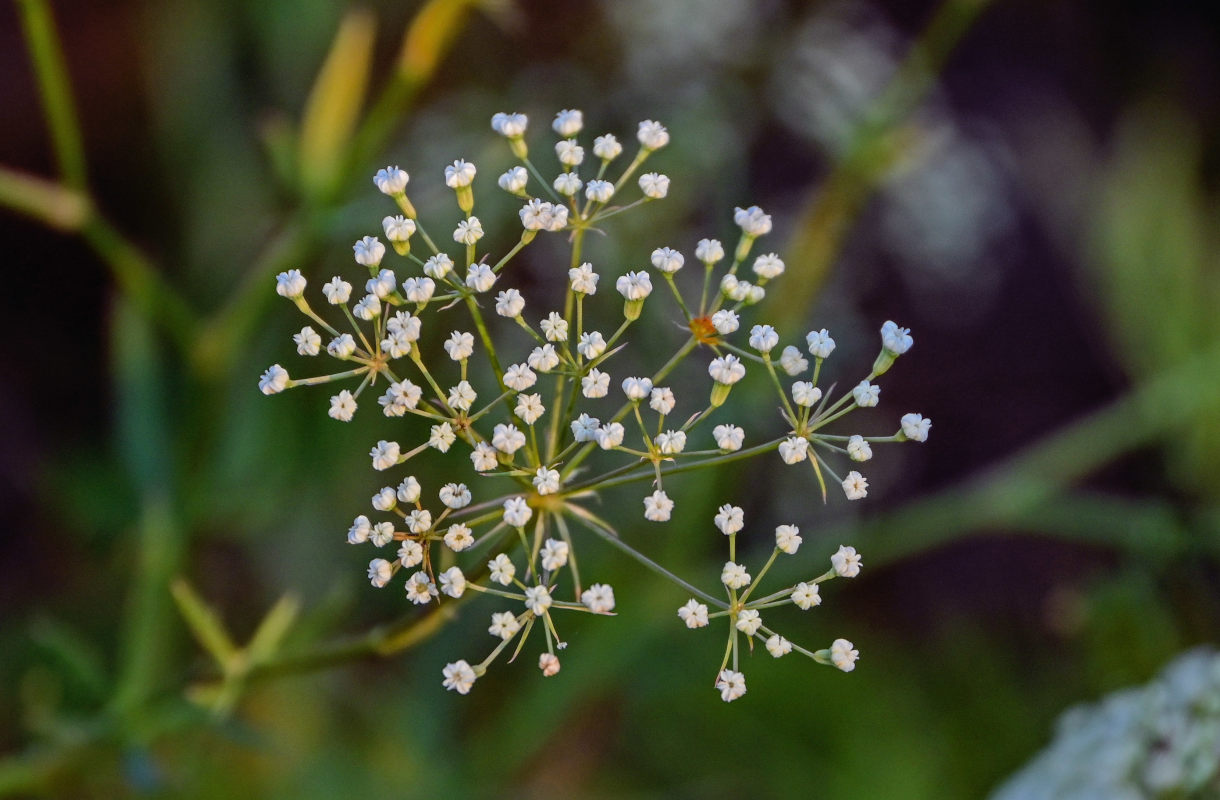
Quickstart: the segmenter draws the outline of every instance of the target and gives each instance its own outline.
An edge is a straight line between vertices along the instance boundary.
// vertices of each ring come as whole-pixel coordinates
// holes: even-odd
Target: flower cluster
[[[610,586],[582,584],[571,529],[578,526],[688,587],[628,545],[586,502],[598,491],[635,482],[652,482],[641,498],[645,521],[668,522],[676,507],[663,486],[666,475],[773,452],[790,465],[808,463],[825,496],[828,475],[850,500],[865,497],[869,483],[855,469],[840,478],[828,458],[868,461],[877,442],[926,441],[931,423],[916,413],[902,416],[897,433],[882,437],[828,434],[823,429],[855,409],[877,406],[881,388],[874,382],[913,344],[909,331],[887,321],[874,367],[856,387],[836,397],[818,385],[822,366],[836,346],[827,330],[809,332],[802,347],[784,346],[774,326],[759,323],[742,332],[741,315],[765,297],[767,285],[786,271],[775,252],[751,256],[756,241],[771,231],[771,217],[755,206],[736,209],[737,244],[729,254],[717,239],[700,239],[693,252],[704,273],[692,298],[674,280],[688,259],[675,247],[657,247],[640,266],[610,275],[581,258],[584,235],[618,214],[661,199],[669,192],[670,178],[641,166],[670,140],[666,128],[653,120],[639,123],[635,156],[613,179],[609,176],[624,147],[613,134],[597,136],[586,157],[582,112],[566,109],[554,117],[556,176],[548,182],[530,157],[525,114],[495,114],[491,124],[521,163],[498,176],[498,188],[522,200],[515,244],[497,260],[481,249],[484,224],[474,213],[477,166],[458,158],[442,174],[460,212],[451,236],[456,252],[446,252],[428,233],[408,195],[409,175],[397,166],[378,170],[373,182],[402,212],[382,219],[382,232],[396,256],[374,235],[353,244],[353,260],[367,271],[363,295],[338,274],[322,285],[321,295],[340,320],[331,323],[306,299],[307,281],[297,269],[277,275],[276,291],[295,304],[310,322],[293,337],[298,354],[309,359],[327,353],[340,367],[318,377],[294,378],[278,363],[261,375],[260,390],[271,395],[292,387],[352,380],[358,384],[330,397],[330,417],[350,421],[370,388],[384,383],[376,400],[385,417],[418,419],[374,445],[369,454],[375,471],[391,472],[426,450],[462,451],[473,470],[468,482],[432,486],[441,507],[425,508],[422,484],[413,476],[397,478],[372,497],[373,511],[389,520],[354,519],[348,542],[399,549],[369,562],[369,581],[383,588],[403,569],[408,601],[425,605],[482,593],[513,601],[515,607],[494,613],[489,631],[499,642],[479,664],[457,661],[445,667],[444,686],[464,694],[512,640],[518,653],[532,630],[543,630],[547,646],[538,665],[545,676],[557,673],[562,642],[551,612],[560,609],[610,615],[615,603]],[[572,247],[564,297],[557,307],[536,309],[511,281],[510,263],[542,233],[566,235]],[[719,415],[731,391],[748,373],[764,373],[779,395],[786,434],[747,443],[745,428]],[[628,332],[647,306],[655,308],[654,281],[664,285],[688,334],[662,365],[643,368],[651,351],[637,346],[633,362]],[[723,610],[740,632],[759,608],[748,575],[725,575],[731,601]],[[679,362],[706,350],[705,387],[673,387],[667,380]],[[812,657],[849,669],[856,651],[841,639]],[[733,633],[734,670],[722,669],[726,700],[743,693]],[[795,587],[764,602],[802,602]],[[560,577],[571,582],[572,602],[557,600]],[[583,463],[617,459],[589,477]],[[475,559],[473,568],[452,566],[456,554]],[[443,311],[464,305],[466,324]],[[489,371],[470,369],[477,352]],[[780,636],[767,649],[790,647]],[[740,529],[740,514],[724,524]]]

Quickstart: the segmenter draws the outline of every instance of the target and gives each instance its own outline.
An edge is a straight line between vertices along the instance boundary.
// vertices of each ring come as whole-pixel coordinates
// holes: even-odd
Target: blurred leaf
[[[309,195],[325,194],[332,190],[345,163],[345,153],[358,119],[367,87],[372,57],[376,22],[370,11],[357,9],[349,12],[343,20],[305,106],[301,125],[299,157],[302,189]]]
[[[259,663],[269,658],[277,653],[281,644],[298,617],[300,610],[300,600],[293,593],[283,595],[266,615],[255,632],[246,649],[251,663]]]
[[[59,668],[60,675],[68,681],[69,685],[83,691],[90,703],[103,700],[109,683],[103,664],[102,656],[83,633],[61,621],[47,617],[36,620],[31,626],[30,635],[34,643],[48,655]]]
[[[473,4],[473,0],[429,0],[418,13],[408,28],[400,51],[398,67],[400,77],[412,85],[423,83],[433,75],[440,61],[451,47],[454,39],[464,23],[468,11]]]
[[[227,671],[233,663],[238,651],[215,610],[206,604],[185,579],[179,578],[172,581],[171,590],[179,610],[195,638],[212,656],[223,671]]]

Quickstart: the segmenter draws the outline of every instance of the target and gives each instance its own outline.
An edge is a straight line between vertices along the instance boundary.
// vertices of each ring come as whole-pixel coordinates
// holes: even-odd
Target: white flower
[[[391,417],[402,417],[407,410],[416,408],[422,395],[422,389],[408,380],[391,383],[384,394],[377,400],[383,407],[385,415]]]
[[[490,266],[482,263],[472,264],[468,269],[465,281],[467,286],[477,292],[484,292],[490,290],[495,282],[497,277]]]
[[[387,216],[383,218],[383,231],[390,242],[399,243],[406,242],[416,232],[417,226],[414,221],[401,215]]]
[[[582,378],[582,393],[586,398],[595,399],[604,397],[608,394],[610,379],[610,375],[595,368],[590,370],[588,374]]]
[[[391,359],[400,358],[410,353],[412,346],[410,341],[402,331],[392,332],[384,339],[380,343],[382,350],[387,353]]]
[[[470,186],[477,172],[475,165],[462,159],[458,159],[444,169],[445,182],[448,187],[455,189]]]
[[[862,462],[870,460],[873,454],[869,443],[860,435],[854,435],[849,438],[846,448],[848,454],[851,459],[858,462]]]
[[[645,299],[653,291],[651,281],[647,273],[643,271],[634,271],[619,277],[616,282],[616,288],[627,301],[639,301]]]
[[[597,157],[606,161],[612,160],[618,157],[622,151],[622,146],[614,135],[610,134],[596,137],[594,141],[593,154]]]
[[[809,366],[808,362],[797,348],[793,346],[786,346],[782,352],[779,362],[781,368],[788,376],[795,376],[800,374],[807,370]]]
[[[819,331],[812,331],[807,334],[806,341],[810,354],[817,358],[825,358],[829,357],[835,348],[835,342],[826,329],[822,329]]]
[[[533,198],[518,211],[523,228],[528,231],[549,230],[553,224],[555,213],[555,205],[537,198]]]
[[[478,217],[472,216],[467,219],[460,220],[456,228],[453,233],[453,238],[455,242],[467,245],[473,245],[484,236],[484,231]]]
[[[370,278],[366,283],[366,291],[371,294],[375,295],[380,299],[384,299],[395,291],[397,281],[394,271],[387,269],[381,269],[377,276]]]
[[[487,472],[495,469],[498,464],[497,454],[494,448],[483,442],[479,442],[474,447],[470,456],[474,468],[476,472]]]
[[[413,315],[409,312],[400,310],[386,320],[387,330],[397,333],[402,333],[408,341],[416,341],[420,336],[422,323],[420,318]]]
[[[573,435],[576,442],[590,442],[595,440],[595,434],[600,425],[600,421],[596,418],[591,417],[586,413],[582,413],[576,420],[572,421],[570,426]]]
[[[584,187],[584,196],[594,202],[609,202],[614,194],[614,185],[607,180],[589,180],[587,187]]]
[[[427,445],[443,453],[447,452],[456,439],[456,435],[448,422],[445,422],[438,425],[431,426],[429,439]]]
[[[563,137],[570,137],[575,135],[580,132],[583,127],[583,116],[581,110],[571,109],[564,109],[557,113],[552,123],[552,128],[557,134]]]
[[[813,385],[813,383],[805,381],[797,381],[792,384],[791,391],[794,402],[798,405],[804,407],[809,408],[817,404],[822,399],[822,393],[820,389]]]
[[[520,291],[514,288],[501,291],[497,296],[495,307],[497,314],[503,317],[510,318],[514,318],[521,314],[525,306],[525,300]]]
[[[652,390],[652,381],[648,378],[628,377],[622,381],[622,390],[629,400],[638,401],[647,397]]]
[[[470,383],[464,379],[451,388],[447,399],[448,405],[452,408],[459,411],[468,411],[477,399],[477,394]]]
[[[540,585],[525,588],[525,598],[524,602],[527,609],[536,616],[543,616],[552,604],[552,599],[548,587]]]
[[[822,600],[820,596],[818,584],[814,583],[800,582],[795,586],[791,595],[793,603],[802,610],[808,610],[821,604]]]
[[[285,272],[279,273],[276,277],[277,284],[276,289],[277,294],[290,299],[301,298],[306,288],[307,282],[299,269],[292,269]]]
[[[547,317],[540,321],[540,325],[547,340],[551,342],[562,342],[567,341],[569,329],[568,322],[558,313],[552,310]]]
[[[696,629],[702,627],[707,626],[709,622],[708,615],[708,607],[692,598],[684,605],[678,609],[678,616],[689,629]]]
[[[724,258],[725,254],[723,247],[720,241],[716,239],[701,239],[697,244],[695,252],[696,257],[702,262],[710,266],[718,262]]]
[[[718,675],[715,687],[720,693],[723,701],[730,702],[739,698],[746,693],[746,685],[744,673],[726,669]]]
[[[529,507],[524,497],[517,496],[507,499],[503,505],[503,519],[505,523],[511,527],[523,527],[529,520],[532,516],[533,512]]]
[[[762,353],[769,353],[774,347],[778,345],[779,335],[772,325],[754,325],[751,330],[749,340],[750,346]]]
[[[447,530],[443,538],[445,545],[455,552],[461,552],[471,547],[475,542],[471,529],[465,524],[458,523],[450,526]]]
[[[440,591],[453,598],[460,598],[466,589],[466,579],[459,567],[453,566],[441,573],[440,579],[441,583]]]
[[[669,141],[669,134],[666,128],[658,122],[646,120],[639,123],[637,137],[642,147],[646,150],[655,150],[665,146]]]
[[[403,193],[409,180],[409,174],[397,166],[388,166],[378,170],[373,179],[378,190],[387,195],[393,195]]]
[[[809,444],[808,440],[802,437],[796,436],[786,438],[778,445],[778,451],[783,461],[788,465],[793,465],[804,461],[807,456]]]
[[[419,542],[412,540],[404,540],[401,545],[397,553],[397,557],[404,568],[411,568],[421,563],[423,559],[423,550],[422,546]]]
[[[422,490],[420,484],[414,476],[406,476],[396,489],[396,495],[399,501],[408,504],[416,504],[420,497]]]
[[[519,138],[524,135],[528,122],[528,118],[525,114],[500,112],[493,115],[491,122],[491,126],[494,131],[507,138]]]
[[[425,509],[414,509],[404,518],[404,522],[411,533],[418,534],[426,533],[432,526],[432,517],[431,512]]]
[[[782,552],[791,555],[796,553],[803,540],[799,533],[799,528],[794,525],[780,525],[775,528],[776,547]]]
[[[565,172],[557,176],[553,182],[553,187],[559,194],[570,197],[575,195],[579,191],[583,184],[582,180],[575,173]]]
[[[723,534],[728,535],[735,534],[744,528],[744,512],[742,508],[726,504],[719,507],[718,512],[714,518],[714,522],[717,528],[719,528]]]
[[[672,390],[667,387],[654,387],[651,391],[649,404],[651,409],[662,415],[666,415],[670,414],[677,403]]]
[[[423,270],[426,275],[437,280],[442,280],[452,271],[454,264],[451,258],[447,254],[441,253],[428,258],[423,265]]]
[[[645,197],[652,199],[662,199],[666,197],[669,189],[670,181],[669,177],[664,174],[652,172],[642,174],[638,180],[638,184]]]
[[[351,356],[355,352],[356,346],[355,340],[350,334],[344,333],[331,340],[327,346],[327,350],[328,354],[337,359],[345,359]]]
[[[859,384],[852,389],[852,395],[857,405],[861,407],[875,407],[879,401],[880,385],[872,384],[867,380],[862,380]]]
[[[645,509],[645,520],[659,522],[665,522],[669,520],[675,503],[663,490],[656,490],[650,495],[644,498],[643,502]]]
[[[372,526],[370,534],[370,539],[376,547],[382,547],[389,543],[393,540],[395,531],[392,523],[388,522],[381,522]]]
[[[731,354],[711,360],[708,369],[708,373],[716,383],[727,385],[734,384],[743,378],[746,372],[744,364],[735,356]]]
[[[541,400],[541,395],[537,393],[531,394],[520,394],[517,398],[516,405],[514,411],[517,417],[528,425],[534,424],[543,414],[545,410]]]
[[[883,349],[895,357],[907,352],[913,344],[913,339],[910,335],[909,329],[899,327],[892,321],[886,321],[881,328],[881,333]]]
[[[425,571],[417,571],[410,576],[406,582],[405,587],[406,594],[411,603],[419,605],[428,604],[432,598],[438,596],[437,588]]]
[[[350,544],[360,544],[368,541],[371,530],[371,526],[370,521],[367,516],[359,515],[354,520],[352,526],[348,527],[347,540]]]
[[[654,250],[651,255],[651,262],[654,267],[663,273],[672,274],[680,270],[684,264],[684,258],[682,254],[676,250],[668,247],[662,247]]]
[[[527,389],[533,386],[537,380],[536,374],[531,370],[526,363],[510,365],[504,375],[504,384],[509,388],[519,392]]]
[[[539,662],[539,667],[544,677],[552,677],[560,671],[561,666],[558,657],[549,652],[540,653]]]
[[[785,264],[776,253],[769,253],[771,254],[761,255],[756,258],[752,266],[753,272],[761,278],[765,280],[772,279],[783,273],[785,269]]]
[[[854,670],[855,663],[858,659],[859,654],[851,641],[839,638],[832,643],[830,650],[830,655],[833,665],[842,671],[847,672]]]
[[[370,454],[373,468],[380,471],[386,470],[397,464],[400,456],[400,449],[398,443],[393,441],[379,440],[377,444],[371,449]]]
[[[917,442],[925,442],[929,435],[931,424],[931,420],[914,413],[910,413],[903,415],[900,421],[902,434],[906,439]]]
[[[409,277],[403,281],[402,287],[404,295],[409,302],[418,303],[428,303],[434,295],[436,285],[433,279],[428,277]]]
[[[722,424],[714,427],[713,431],[713,436],[719,449],[730,452],[738,451],[742,446],[744,439],[744,431],[741,427],[730,424]]]
[[[359,301],[353,309],[353,314],[361,320],[370,321],[377,317],[381,312],[381,306],[380,301],[375,294],[368,294]]]
[[[552,344],[547,344],[534,348],[527,358],[527,364],[532,368],[541,372],[548,372],[556,367],[560,362],[559,356]]]
[[[345,304],[350,298],[352,285],[336,276],[323,285],[322,291],[328,302],[333,305]]]
[[[607,584],[596,583],[581,593],[581,602],[595,614],[611,614],[615,607],[615,599],[612,587]]]
[[[740,612],[737,620],[735,624],[736,629],[750,636],[754,635],[762,625],[762,621],[758,610],[747,609]]]
[[[599,275],[593,271],[592,265],[586,262],[575,268],[569,270],[569,279],[572,290],[578,294],[591,295],[595,294]]]
[[[445,689],[455,691],[463,695],[468,694],[477,678],[474,671],[464,659],[446,665],[443,671],[444,678],[443,685]]]
[[[397,499],[395,489],[387,486],[382,488],[371,499],[371,504],[375,510],[384,512],[392,510],[397,504]]]
[[[737,313],[728,309],[722,309],[712,314],[712,324],[718,334],[727,335],[736,331],[739,327],[739,317]]]
[[[581,334],[580,339],[577,345],[577,352],[586,359],[592,360],[598,357],[605,351],[607,344],[600,332],[596,331],[589,331]]]
[[[507,586],[511,584],[516,573],[516,569],[511,560],[506,554],[501,553],[492,560],[487,563],[490,574],[489,576],[491,580],[503,586]]]
[[[532,482],[539,495],[546,495],[554,493],[558,491],[560,487],[560,473],[556,470],[548,468],[544,465],[537,468],[534,476]]]
[[[385,247],[376,237],[366,236],[353,244],[353,253],[355,262],[365,267],[378,267],[385,253]]]
[[[448,339],[443,345],[445,350],[451,359],[455,361],[459,361],[469,358],[473,351],[474,342],[474,338],[472,334],[468,332],[453,331]]]
[[[510,456],[526,444],[526,437],[516,426],[511,424],[502,423],[495,426],[492,439],[492,446]]]
[[[559,141],[555,145],[555,150],[557,158],[562,165],[569,167],[579,166],[583,162],[584,154],[583,146],[582,148],[575,139],[567,139]]]
[[[838,576],[848,578],[855,578],[859,573],[862,565],[860,556],[854,547],[848,546],[840,546],[836,552],[831,558],[831,564]]]
[[[289,374],[283,367],[278,364],[274,364],[265,371],[261,376],[259,382],[259,388],[266,395],[270,395],[285,391],[289,382]]]
[[[752,206],[747,209],[735,208],[734,223],[740,227],[746,235],[754,237],[764,235],[770,232],[772,227],[771,217],[763,212],[759,206]]]
[[[792,650],[792,644],[786,639],[778,634],[774,634],[766,640],[766,648],[770,654],[775,658],[779,658],[791,652]]]
[[[439,492],[439,498],[446,507],[457,510],[464,507],[470,503],[472,498],[472,494],[469,488],[463,483],[453,483],[452,482],[444,485]]]
[[[368,566],[367,575],[371,585],[377,588],[383,588],[390,580],[393,574],[393,567],[391,562],[381,558],[377,558],[370,561]]]
[[[731,300],[745,302],[750,297],[754,287],[747,281],[741,280],[732,274],[727,274],[721,279],[720,290],[723,295]]]
[[[547,539],[540,551],[541,566],[544,570],[553,572],[561,568],[567,563],[569,554],[569,547],[567,543],[556,539]]]
[[[669,455],[680,453],[685,447],[687,437],[685,432],[678,430],[667,430],[655,436],[654,443],[662,454]]]
[[[748,585],[751,580],[751,576],[746,570],[746,566],[729,561],[730,562],[726,562],[722,570],[721,579],[722,583],[727,587],[731,589],[739,589]]]
[[[498,186],[505,191],[514,194],[519,194],[523,193],[528,181],[528,172],[523,166],[516,166],[511,168],[498,177]]]
[[[512,639],[520,629],[520,625],[515,616],[512,612],[504,611],[506,612],[497,612],[492,614],[492,623],[488,630],[491,635],[499,638],[505,641]]]
[[[625,434],[625,428],[621,423],[615,422],[611,422],[599,428],[594,435],[596,443],[604,450],[610,450],[621,445]]]
[[[853,470],[847,475],[842,484],[846,497],[850,500],[857,500],[862,499],[867,496],[867,492],[868,484],[867,479],[858,472]]]

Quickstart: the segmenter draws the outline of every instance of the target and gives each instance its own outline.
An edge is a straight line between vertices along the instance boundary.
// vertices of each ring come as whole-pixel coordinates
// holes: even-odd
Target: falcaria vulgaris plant
[[[548,182],[529,156],[524,114],[495,114],[491,127],[506,139],[519,164],[498,177],[498,187],[521,200],[518,241],[499,258],[480,249],[485,223],[474,214],[476,165],[460,159],[443,169],[461,212],[449,237],[430,237],[408,195],[408,173],[393,166],[378,171],[373,182],[398,208],[381,223],[393,257],[379,238],[369,235],[354,244],[355,264],[368,270],[362,295],[341,275],[323,284],[319,302],[306,299],[307,281],[297,269],[278,274],[276,292],[292,301],[310,322],[293,337],[300,357],[328,356],[341,364],[334,372],[297,379],[277,363],[263,373],[259,388],[268,395],[299,386],[353,382],[330,397],[330,417],[345,422],[372,396],[391,424],[370,452],[372,468],[390,477],[346,533],[349,543],[378,549],[367,570],[372,586],[401,585],[410,604],[446,603],[475,591],[491,600],[488,653],[480,659],[455,661],[444,667],[443,686],[464,694],[509,647],[515,658],[532,634],[543,642],[538,663],[544,676],[557,674],[564,645],[558,611],[612,616],[616,601],[611,585],[587,581],[597,564],[576,548],[575,528],[589,532],[692,595],[676,614],[692,630],[723,620],[729,634],[713,684],[726,702],[746,693],[740,650],[757,638],[774,658],[794,651],[849,672],[859,655],[850,641],[836,638],[826,649],[807,650],[766,626],[762,614],[789,603],[805,611],[821,604],[820,583],[860,573],[861,560],[854,548],[843,546],[796,585],[762,588],[776,559],[797,557],[802,538],[795,523],[777,527],[771,557],[756,570],[737,560],[737,540],[746,528],[742,509],[726,503],[697,535],[724,534],[729,556],[720,573],[721,596],[688,583],[628,544],[590,503],[604,488],[643,484],[640,510],[646,523],[667,523],[675,511],[664,485],[669,475],[775,454],[788,465],[807,465],[825,499],[827,483],[839,484],[849,501],[866,497],[868,481],[854,468],[841,477],[830,461],[868,462],[876,442],[926,441],[931,422],[916,413],[903,415],[893,436],[871,437],[824,432],[850,412],[879,404],[878,378],[913,344],[909,331],[887,321],[881,328],[881,350],[865,378],[838,397],[819,386],[820,371],[836,345],[826,329],[807,333],[803,348],[784,346],[772,325],[754,323],[745,334],[740,317],[764,298],[768,283],[783,276],[785,263],[776,253],[753,254],[756,241],[772,230],[771,218],[756,206],[736,209],[737,242],[727,251],[717,239],[701,239],[692,251],[703,278],[683,291],[674,278],[688,260],[677,248],[655,248],[646,267],[620,270],[582,260],[583,237],[615,216],[665,199],[671,179],[641,168],[670,138],[665,126],[649,120],[638,124],[638,152],[615,177],[610,176],[624,146],[611,134],[596,137],[586,158],[581,111],[563,110],[552,123],[559,174]],[[534,309],[514,284],[513,259],[540,236],[563,236],[571,246],[562,307]],[[769,382],[778,395],[786,435],[757,442],[720,410],[732,388],[749,374]],[[470,461],[470,480],[429,487],[408,472],[412,458],[429,448]],[[628,335],[646,308],[679,324],[683,332],[673,354],[663,361]],[[668,382],[675,367],[689,357],[707,361],[703,385],[675,386]],[[425,420],[430,434],[407,439],[406,416]],[[442,339],[446,358],[425,360],[422,342]],[[654,298],[654,283],[662,285],[673,303]],[[617,364],[651,365],[625,375]],[[485,359],[488,372],[470,369],[475,358]]]

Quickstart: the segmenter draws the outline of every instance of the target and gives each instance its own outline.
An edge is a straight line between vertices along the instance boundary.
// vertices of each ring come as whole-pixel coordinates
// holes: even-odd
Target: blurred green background
[[[1054,718],[1068,706],[1147,679],[1182,649],[1220,640],[1220,205],[1217,201],[1220,45],[1214,12],[1186,2],[1131,4],[962,0],[893,3],[724,0],[512,1],[342,4],[317,0],[114,2],[16,0],[0,17],[0,229],[11,288],[0,300],[10,325],[0,353],[4,535],[0,548],[0,792],[16,796],[325,798],[429,796],[971,798],[984,796],[1049,741]],[[420,210],[452,202],[438,179],[443,163],[469,157],[484,175],[480,217],[510,222],[516,205],[488,188],[512,157],[487,125],[494,111],[526,111],[536,131],[565,107],[583,108],[590,133],[631,134],[638,119],[663,120],[674,140],[655,160],[674,181],[668,200],[620,220],[613,237],[592,243],[594,262],[623,264],[665,243],[690,252],[700,236],[729,236],[732,207],[759,203],[777,222],[763,249],[779,249],[790,270],[756,316],[789,332],[830,327],[845,380],[874,355],[881,320],[912,326],[917,346],[886,376],[883,408],[921,411],[936,423],[928,444],[879,450],[865,504],[815,503],[806,479],[763,464],[673,482],[688,519],[710,519],[718,502],[737,501],[758,529],[799,520],[811,551],[852,543],[865,555],[861,578],[829,589],[823,616],[792,614],[783,624],[812,643],[846,635],[863,653],[852,675],[755,654],[746,698],[725,706],[709,687],[720,637],[687,632],[673,614],[686,596],[590,542],[620,601],[617,618],[570,621],[563,673],[544,682],[530,660],[496,668],[464,699],[440,689],[440,667],[484,644],[485,604],[467,606],[416,647],[379,659],[380,629],[410,615],[399,595],[372,591],[342,533],[378,484],[365,455],[386,421],[366,412],[344,427],[326,418],[324,391],[265,398],[254,389],[260,370],[287,357],[298,319],[272,294],[274,272],[296,266],[317,281],[349,266],[351,240],[375,232],[384,208],[369,179],[386,162],[408,168]],[[662,534],[624,527],[642,549],[703,586],[723,561],[721,536],[675,524]],[[253,668],[217,689],[218,668],[185,623],[170,586],[201,627],[219,619]],[[520,283],[545,285],[557,251],[534,248]],[[765,393],[733,392],[732,409],[771,408]],[[437,484],[452,466],[428,461]]]

